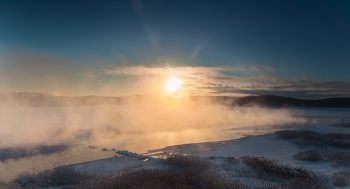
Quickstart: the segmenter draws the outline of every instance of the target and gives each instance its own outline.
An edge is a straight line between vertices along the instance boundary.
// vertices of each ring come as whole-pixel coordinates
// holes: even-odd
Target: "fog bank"
[[[127,149],[132,144],[134,148],[146,150],[163,146],[195,142],[200,142],[226,140],[237,134],[236,128],[247,128],[250,132],[255,133],[254,129],[249,129],[259,126],[258,128],[265,129],[275,128],[278,125],[283,125],[295,123],[305,123],[306,119],[294,117],[290,111],[283,109],[255,108],[234,108],[227,106],[207,104],[175,103],[165,103],[156,105],[148,104],[134,104],[112,105],[65,107],[0,107],[0,125],[1,129],[0,138],[0,149],[16,148],[20,149],[27,148],[32,149],[44,146],[83,144],[95,144],[100,145],[113,146],[118,149]]]

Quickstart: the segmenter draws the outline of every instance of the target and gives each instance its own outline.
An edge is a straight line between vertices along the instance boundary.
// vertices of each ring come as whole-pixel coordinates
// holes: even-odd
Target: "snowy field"
[[[321,172],[326,176],[331,176],[335,172],[348,169],[344,167],[335,167],[325,161],[318,162],[300,161],[293,159],[293,155],[305,150],[294,144],[292,140],[281,139],[277,134],[270,134],[277,131],[287,129],[304,129],[321,133],[349,133],[348,128],[336,127],[331,126],[336,123],[350,121],[350,109],[339,109],[291,108],[287,109],[271,108],[235,108],[207,105],[201,107],[188,105],[167,107],[143,105],[124,105],[120,106],[68,107],[33,108],[27,107],[20,107],[9,109],[1,109],[1,123],[2,131],[0,138],[0,154],[2,162],[0,166],[0,182],[14,181],[22,171],[29,171],[33,168],[43,170],[63,165],[74,164],[73,168],[80,169],[102,176],[107,176],[127,171],[145,168],[158,168],[163,166],[158,163],[158,158],[170,153],[178,153],[205,158],[216,156],[231,157],[248,156],[261,156],[282,161],[293,166],[298,166],[302,165],[317,172]],[[126,150],[137,154],[120,151],[117,154],[114,150]]]

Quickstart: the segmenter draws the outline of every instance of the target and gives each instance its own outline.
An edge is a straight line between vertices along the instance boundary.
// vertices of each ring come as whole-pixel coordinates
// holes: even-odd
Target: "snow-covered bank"
[[[291,144],[291,141],[287,140],[280,139],[274,134],[266,134],[268,135],[258,136],[245,137],[241,139],[227,141],[207,143],[203,143],[180,145],[157,150],[152,150],[148,155],[159,156],[170,153],[181,153],[190,155],[195,156],[204,157],[217,156],[228,157],[251,156],[261,156],[266,157],[270,159],[275,159],[289,164],[293,166],[306,166],[314,171],[321,172],[327,175],[331,175],[335,170],[326,162],[314,163],[297,161],[293,159],[293,155],[297,154],[301,150],[295,145]]]
[[[97,174],[98,175],[104,177],[113,175],[124,172],[124,171],[137,170],[142,168],[146,169],[155,168],[159,168],[162,166],[158,163],[158,159],[151,158],[146,161],[137,157],[129,156],[126,156],[122,157],[116,157],[105,159],[92,161],[84,163],[73,165],[71,166],[77,169],[82,169],[89,173]],[[137,154],[141,157],[143,155]]]
[[[126,156],[121,157],[117,157],[99,160],[73,165],[71,166],[78,170],[83,170],[89,173],[97,175],[100,177],[104,177],[132,171],[136,174],[144,174],[138,171],[142,169],[151,170],[155,168],[162,170],[166,170],[169,168],[166,159],[150,158],[149,156],[160,157],[168,156],[171,154],[187,154],[187,156],[170,156],[171,157],[180,158],[180,160],[169,160],[171,162],[185,166],[185,168],[197,165],[207,167],[205,171],[213,171],[221,176],[225,176],[226,182],[235,184],[241,186],[255,187],[256,186],[261,187],[270,186],[275,184],[279,185],[283,188],[281,183],[286,182],[288,186],[297,186],[287,175],[298,172],[316,180],[309,183],[313,186],[317,183],[321,182],[322,188],[337,188],[332,184],[336,183],[335,178],[333,173],[348,169],[343,167],[333,167],[329,162],[321,161],[316,163],[293,160],[293,155],[297,154],[300,150],[298,146],[294,144],[290,140],[282,139],[277,132],[276,134],[269,134],[258,136],[251,136],[240,139],[217,142],[211,142],[190,144],[178,145],[150,151],[150,153],[140,154],[134,153],[124,150],[118,150],[115,152]],[[273,168],[267,170],[262,167],[262,171],[272,171],[272,173],[281,167],[287,172],[276,172],[280,176],[273,176],[260,173],[255,164],[263,161]],[[343,183],[349,182],[345,180],[340,182]],[[298,179],[294,182],[301,182]],[[297,178],[297,175],[292,176]]]

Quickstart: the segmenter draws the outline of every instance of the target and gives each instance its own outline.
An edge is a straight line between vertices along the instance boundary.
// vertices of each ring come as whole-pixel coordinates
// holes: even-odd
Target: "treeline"
[[[252,106],[275,107],[318,107],[339,108],[350,108],[350,98],[339,98],[317,99],[319,100],[311,99],[300,99],[288,97],[271,95],[260,95],[256,96],[249,96],[235,99],[232,104],[234,106]]]

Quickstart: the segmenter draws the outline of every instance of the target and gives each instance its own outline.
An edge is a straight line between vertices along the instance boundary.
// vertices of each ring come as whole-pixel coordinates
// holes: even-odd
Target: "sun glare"
[[[174,78],[171,78],[167,81],[166,88],[169,92],[174,92],[180,89],[181,87],[181,81],[179,79],[172,77]]]

